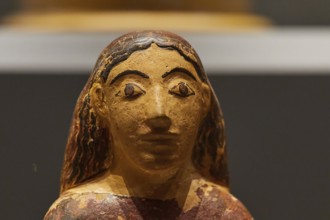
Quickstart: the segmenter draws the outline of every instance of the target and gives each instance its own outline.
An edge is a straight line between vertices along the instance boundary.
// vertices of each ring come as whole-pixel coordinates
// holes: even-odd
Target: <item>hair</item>
[[[68,189],[72,188],[98,176],[102,174],[109,169],[112,159],[112,142],[110,139],[109,129],[101,123],[90,103],[90,96],[89,91],[95,82],[105,83],[112,68],[119,63],[127,59],[133,52],[147,49],[153,44],[166,49],[175,50],[193,65],[201,81],[207,84],[211,91],[210,107],[206,116],[200,124],[192,155],[192,162],[201,175],[209,180],[228,188],[229,186],[229,178],[227,162],[225,131],[223,116],[219,103],[204,71],[204,69],[198,55],[189,43],[179,36],[172,33],[161,31],[144,31],[142,32],[133,32],[122,36],[116,39],[102,51],[88,80],[78,99],[74,112],[71,126],[66,148],[63,166],[61,176],[61,193]]]

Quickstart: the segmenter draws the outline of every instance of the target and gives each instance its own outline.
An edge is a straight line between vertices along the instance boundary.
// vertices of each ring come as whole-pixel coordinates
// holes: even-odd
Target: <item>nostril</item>
[[[159,116],[161,117],[157,117],[151,118],[146,120],[146,124],[153,130],[157,130],[164,131],[169,130],[170,126],[171,126],[171,122],[170,118],[169,118],[165,116]]]

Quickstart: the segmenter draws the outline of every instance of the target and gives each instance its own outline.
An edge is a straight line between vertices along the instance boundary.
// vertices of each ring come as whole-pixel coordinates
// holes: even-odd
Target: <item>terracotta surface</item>
[[[135,32],[120,37],[103,50],[90,77],[77,102],[67,145],[61,179],[61,194],[46,214],[45,219],[253,219],[241,203],[229,193],[229,184],[223,116],[218,102],[205,74],[199,57],[189,43],[178,36],[168,32],[152,31],[150,32]]]
[[[199,200],[199,204],[185,211],[179,205],[175,199],[162,200],[134,197],[121,196],[105,193],[91,193],[69,194],[64,195],[60,203],[48,213],[46,219],[133,219],[150,219],[154,220],[161,219],[165,220],[174,219],[181,219],[189,220],[193,219],[200,220],[208,219],[239,220],[251,219],[251,217],[243,205],[228,193],[220,191],[215,188],[211,187],[206,183],[199,187],[194,192]]]

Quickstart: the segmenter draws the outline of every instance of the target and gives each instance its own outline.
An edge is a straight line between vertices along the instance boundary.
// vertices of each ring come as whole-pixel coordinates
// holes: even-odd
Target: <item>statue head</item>
[[[189,162],[203,177],[228,188],[228,175],[223,116],[218,101],[205,73],[198,55],[188,42],[175,34],[159,31],[143,31],[130,33],[118,38],[103,50],[89,79],[79,97],[76,105],[66,150],[61,178],[61,192],[81,184],[102,174],[113,166],[120,164],[130,167],[134,167],[139,171],[149,173],[161,173],[170,170],[175,172]]]

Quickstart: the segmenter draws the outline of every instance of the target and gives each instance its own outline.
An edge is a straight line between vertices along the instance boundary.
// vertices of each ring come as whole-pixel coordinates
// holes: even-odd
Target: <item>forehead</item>
[[[150,47],[144,50],[137,51],[133,53],[124,61],[118,64],[113,68],[109,74],[108,81],[110,81],[119,74],[127,70],[137,70],[146,74],[150,75],[150,77],[162,75],[166,72],[168,72],[175,68],[180,67],[186,69],[194,75],[196,79],[199,79],[198,75],[192,63],[188,61],[177,51],[159,47],[155,44],[152,44]]]

